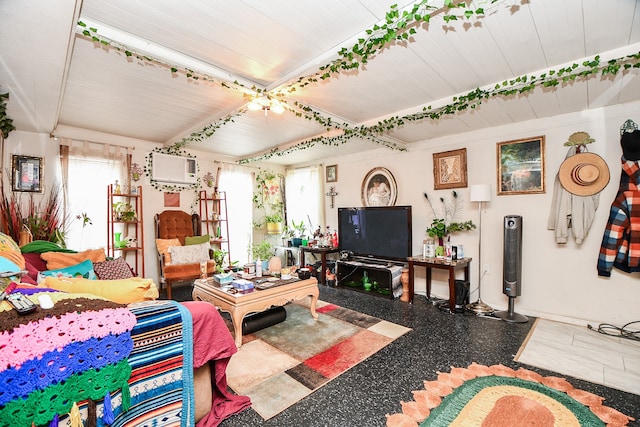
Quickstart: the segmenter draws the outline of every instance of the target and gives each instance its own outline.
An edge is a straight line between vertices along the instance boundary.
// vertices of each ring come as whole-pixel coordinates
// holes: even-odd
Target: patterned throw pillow
[[[38,275],[38,284],[47,277],[66,278],[83,278],[91,280],[95,280],[97,278],[93,269],[93,264],[91,260],[87,260],[75,265],[59,269],[41,271]]]
[[[209,243],[201,243],[203,244],[184,246],[173,246],[168,249],[171,256],[172,264],[187,264],[196,263],[209,260],[209,251],[210,247]]]
[[[95,263],[93,268],[96,275],[99,280],[114,280],[127,279],[135,276],[131,268],[122,256],[114,259]]]

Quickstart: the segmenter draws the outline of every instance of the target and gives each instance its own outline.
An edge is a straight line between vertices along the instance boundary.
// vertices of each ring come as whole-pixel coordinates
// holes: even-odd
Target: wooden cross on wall
[[[331,197],[331,199],[330,208],[334,208],[334,199],[338,194],[339,193],[335,192],[335,187],[331,186],[328,193],[326,193],[326,196]]]

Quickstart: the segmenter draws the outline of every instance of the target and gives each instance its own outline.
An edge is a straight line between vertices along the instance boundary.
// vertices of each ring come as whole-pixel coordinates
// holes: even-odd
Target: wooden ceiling
[[[338,58],[339,49],[350,48],[374,26],[382,24],[394,0],[218,0],[212,1],[120,0],[0,1],[3,23],[0,27],[0,92],[10,91],[9,114],[18,129],[109,143],[116,135],[170,145],[204,129],[216,127],[214,135],[186,146],[236,159],[264,159],[285,165],[302,164],[341,154],[361,152],[385,146],[409,149],[413,143],[446,135],[638,100],[640,93],[639,69],[630,69],[613,76],[594,75],[550,88],[539,87],[525,94],[490,98],[478,107],[435,119],[411,121],[368,139],[357,137],[344,139],[336,146],[329,143],[336,140],[319,137],[343,133],[285,110],[283,115],[246,110],[251,88],[271,93],[289,89],[299,79],[316,74],[320,67]],[[294,111],[296,101],[311,108],[323,117],[352,127],[373,125],[386,119],[418,113],[425,107],[436,109],[477,88],[489,88],[519,76],[535,76],[601,55],[602,61],[640,53],[640,0],[476,0],[471,5],[484,8],[485,15],[446,22],[441,0],[428,2],[435,7],[430,23],[413,26],[416,31],[406,42],[390,43],[359,69],[334,74],[326,80],[298,87],[285,98]],[[110,48],[80,34],[78,20],[98,29],[99,36],[112,40]],[[169,71],[171,67],[192,69],[195,75],[211,77],[211,81],[197,80]],[[155,62],[126,55],[113,45],[155,58]],[[398,10],[409,10],[414,2],[397,2]],[[274,150],[284,155],[262,156]]]

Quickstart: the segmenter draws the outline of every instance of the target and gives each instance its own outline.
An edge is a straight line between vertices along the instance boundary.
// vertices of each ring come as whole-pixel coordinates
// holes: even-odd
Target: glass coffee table
[[[228,286],[222,285],[213,278],[195,280],[192,295],[194,301],[206,301],[211,303],[219,309],[230,314],[234,329],[234,337],[237,348],[242,346],[242,323],[245,316],[252,313],[256,313],[264,311],[275,306],[283,306],[288,303],[310,297],[310,314],[317,321],[316,305],[319,295],[318,282],[314,277],[304,280],[293,279],[280,281],[264,282],[249,291],[234,291]]]

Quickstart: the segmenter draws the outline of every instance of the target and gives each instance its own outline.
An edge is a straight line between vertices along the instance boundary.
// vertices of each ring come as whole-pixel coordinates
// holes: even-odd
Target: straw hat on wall
[[[585,152],[574,155],[568,158],[561,164],[558,175],[560,182],[566,191],[579,196],[590,196],[600,192],[605,188],[609,181],[610,177],[610,173],[607,163],[599,156],[592,153]]]

